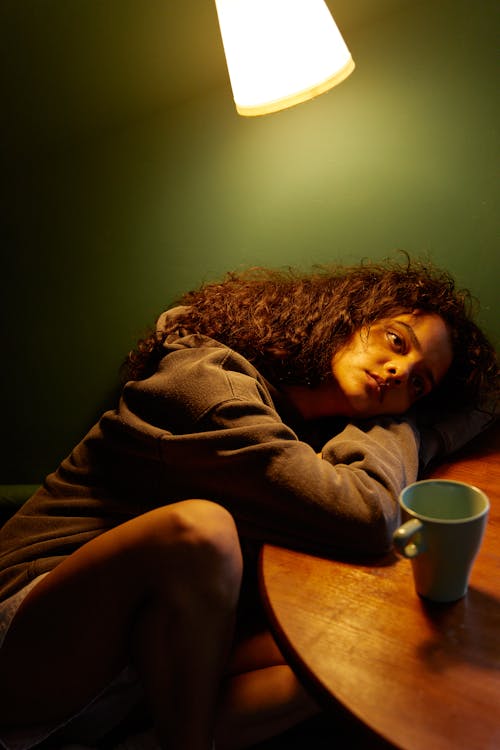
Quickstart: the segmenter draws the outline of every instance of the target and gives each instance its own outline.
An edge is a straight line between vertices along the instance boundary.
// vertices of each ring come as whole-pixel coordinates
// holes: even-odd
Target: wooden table
[[[378,735],[403,750],[500,750],[500,428],[495,426],[471,444],[471,448],[433,471],[431,476],[460,480],[479,486],[490,497],[491,509],[484,541],[472,573],[469,590],[465,598],[453,604],[433,604],[418,597],[414,590],[410,562],[391,553],[377,562],[361,564],[334,561],[270,545],[263,547],[260,563],[261,590],[275,636],[290,664],[326,706],[341,705]]]

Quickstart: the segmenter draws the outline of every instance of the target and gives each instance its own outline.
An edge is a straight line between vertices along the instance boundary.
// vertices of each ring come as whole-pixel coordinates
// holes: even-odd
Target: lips
[[[385,390],[387,385],[383,378],[382,378],[377,375],[367,371],[368,382],[372,389],[376,390],[380,403],[382,403],[385,394]]]

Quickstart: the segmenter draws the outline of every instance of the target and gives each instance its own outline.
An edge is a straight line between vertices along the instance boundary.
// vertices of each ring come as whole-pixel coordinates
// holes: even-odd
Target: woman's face
[[[332,371],[336,392],[335,396],[342,415],[361,418],[389,414],[401,414],[407,411],[415,401],[426,395],[441,381],[451,364],[453,356],[450,336],[444,321],[436,314],[420,313],[418,311],[381,320],[355,334],[347,345],[334,355],[332,362]]]

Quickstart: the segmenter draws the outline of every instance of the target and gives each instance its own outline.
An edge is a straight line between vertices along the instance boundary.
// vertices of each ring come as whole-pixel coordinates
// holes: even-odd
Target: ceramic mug
[[[405,557],[411,559],[416,592],[420,595],[436,602],[449,602],[457,600],[465,595],[473,562],[480,548],[486,525],[489,509],[489,499],[483,491],[466,483],[441,479],[430,479],[416,482],[407,486],[400,494],[399,502],[406,520],[394,533],[393,538],[396,549]]]

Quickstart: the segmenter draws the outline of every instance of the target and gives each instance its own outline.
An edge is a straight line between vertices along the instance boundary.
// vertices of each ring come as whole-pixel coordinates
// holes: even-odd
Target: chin
[[[392,415],[396,416],[405,412],[402,411],[393,410],[386,408],[380,404],[375,405],[371,404],[370,405],[362,404],[350,404],[350,413],[346,414],[347,418],[360,419],[366,419]]]
[[[346,414],[347,418],[360,419],[366,419],[375,417],[382,416],[385,412],[372,406],[361,405],[357,405],[351,404],[349,410]]]
[[[411,408],[411,404],[393,404],[382,401],[360,397],[356,398],[355,396],[348,401],[345,416],[355,419],[365,419],[386,416],[400,416],[406,413]]]
[[[354,416],[358,419],[371,419],[387,415],[387,413],[383,411],[379,411],[374,410],[370,411],[359,412],[355,415],[352,416]]]

